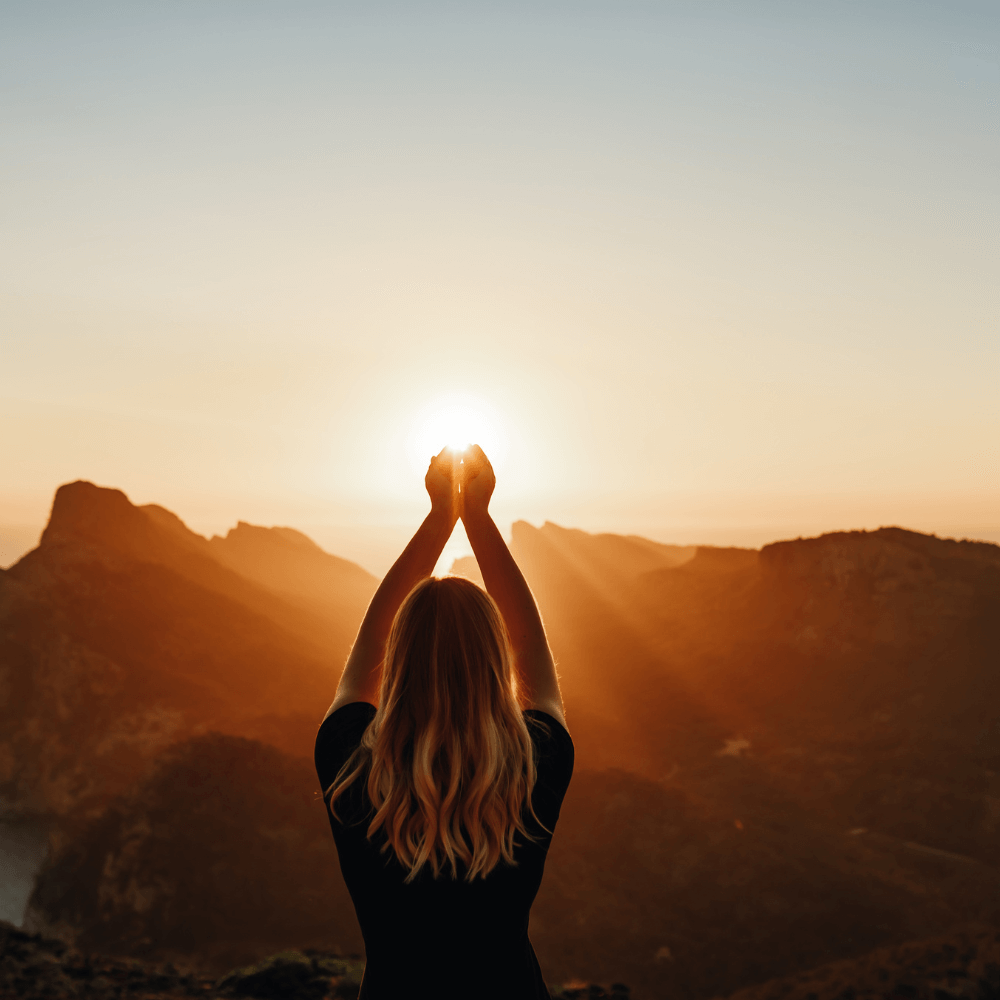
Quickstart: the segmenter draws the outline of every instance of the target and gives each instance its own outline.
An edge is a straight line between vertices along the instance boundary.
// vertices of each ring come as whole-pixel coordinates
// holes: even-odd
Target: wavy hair
[[[370,840],[381,830],[387,838],[382,851],[392,850],[412,881],[426,864],[436,878],[446,867],[455,879],[462,863],[467,881],[489,874],[501,861],[514,865],[514,834],[533,839],[524,823],[526,811],[538,822],[530,803],[536,772],[532,743],[517,697],[511,649],[503,618],[494,600],[474,583],[459,577],[430,578],[415,586],[397,612],[387,641],[377,711],[359,746],[328,789],[330,810],[336,818],[335,803],[354,781],[366,774],[366,788],[374,813],[366,833]]]

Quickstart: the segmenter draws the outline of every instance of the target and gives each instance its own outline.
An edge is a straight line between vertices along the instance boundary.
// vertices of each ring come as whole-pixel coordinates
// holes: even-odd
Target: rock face
[[[191,739],[168,751],[151,775],[111,803],[101,816],[80,830],[41,872],[25,919],[27,928],[71,939],[82,950],[142,957],[197,956],[202,965],[222,970],[284,948],[310,946],[357,952],[363,946],[343,881],[310,759],[293,759],[275,748],[237,737],[210,734]]]

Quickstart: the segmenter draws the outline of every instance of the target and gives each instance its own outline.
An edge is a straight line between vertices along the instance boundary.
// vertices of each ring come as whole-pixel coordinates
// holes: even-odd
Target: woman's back
[[[515,867],[501,862],[486,875],[470,881],[444,870],[435,878],[427,865],[408,883],[406,870],[386,846],[386,836],[368,838],[367,832],[373,809],[363,779],[354,781],[336,803],[336,817],[329,816],[344,876],[356,909],[366,945],[367,965],[361,997],[370,1000],[405,996],[422,987],[442,998],[465,996],[534,998],[549,996],[527,935],[529,911],[541,881],[546,854],[573,768],[573,741],[557,719],[540,711],[530,710],[524,713],[534,750],[537,775],[531,798],[537,823],[525,809],[525,822],[533,839],[520,836],[515,840]],[[325,720],[316,739],[315,761],[321,786],[329,789],[377,713],[373,705],[357,701],[340,708]]]

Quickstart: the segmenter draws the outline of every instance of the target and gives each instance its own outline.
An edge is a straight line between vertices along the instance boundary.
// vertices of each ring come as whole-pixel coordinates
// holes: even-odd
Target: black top
[[[372,809],[362,774],[337,801],[338,822],[328,812],[344,878],[352,898],[365,942],[367,963],[359,1000],[394,1000],[428,991],[440,1000],[464,1000],[468,997],[527,1000],[550,997],[527,934],[529,911],[539,887],[551,836],[528,819],[525,825],[539,840],[515,839],[515,867],[501,862],[486,877],[470,882],[452,878],[449,867],[435,879],[427,865],[412,883],[404,884],[405,871],[391,850],[381,853],[385,838],[381,832],[370,842],[366,832]],[[568,731],[547,713],[530,709],[524,713],[536,752],[537,776],[531,800],[540,821],[553,831],[573,770],[574,750]],[[318,732],[315,749],[316,769],[325,794],[377,711],[371,704],[356,701],[341,708],[326,719]]]

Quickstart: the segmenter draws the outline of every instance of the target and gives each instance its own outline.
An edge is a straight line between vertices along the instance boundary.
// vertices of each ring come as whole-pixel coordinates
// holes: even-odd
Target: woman
[[[361,925],[367,956],[361,1000],[402,1000],[407,997],[515,999],[549,996],[527,934],[529,911],[540,884],[546,854],[573,768],[573,744],[566,727],[555,667],[536,605],[487,508],[496,482],[492,467],[480,448],[472,446],[462,463],[446,449],[432,461],[425,480],[432,510],[379,587],[369,607],[316,742],[316,762],[343,873]],[[463,521],[489,593],[460,578],[429,577],[459,517]]]

